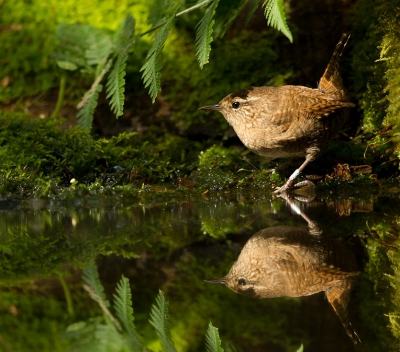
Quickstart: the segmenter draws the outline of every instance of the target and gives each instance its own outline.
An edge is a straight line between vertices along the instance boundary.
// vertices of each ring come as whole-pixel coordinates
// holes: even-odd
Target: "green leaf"
[[[125,331],[130,334],[134,335],[136,334],[136,330],[133,322],[134,318],[132,304],[132,299],[131,290],[129,284],[129,280],[123,276],[122,276],[120,280],[117,285],[116,294],[114,294],[114,305],[117,317],[121,323]]]
[[[224,351],[221,346],[221,342],[217,328],[213,327],[212,323],[210,322],[207,330],[206,337],[206,351],[209,352],[222,352]]]
[[[78,67],[75,63],[68,61],[67,61],[60,60],[56,61],[57,65],[61,68],[65,70],[74,71],[78,69]]]
[[[171,338],[170,330],[170,326],[168,312],[168,307],[169,303],[165,299],[161,289],[156,299],[156,304],[152,305],[150,316],[150,324],[155,328],[156,332],[162,343],[165,352],[177,352]]]
[[[303,344],[301,344],[301,345],[297,351],[295,352],[303,352],[304,348],[303,349]]]
[[[93,27],[89,25],[60,23],[60,24],[57,28],[55,37],[59,40],[59,44],[53,53],[53,57],[59,62],[67,62],[72,63],[78,68],[88,71],[94,71],[92,66],[100,65],[104,65],[112,49],[112,43],[110,34],[106,30]],[[59,66],[64,69],[70,69],[70,64],[66,67]]]
[[[132,304],[132,297],[131,290],[129,284],[129,280],[122,276],[122,277],[117,285],[116,294],[114,294],[114,307],[116,312],[116,316],[120,322],[124,330],[128,336],[128,341],[131,346],[130,350],[136,351],[140,351],[145,349],[138,336],[136,330],[134,323],[134,318]]]
[[[125,80],[126,70],[125,72],[126,62],[128,57],[126,54],[119,56],[114,64],[113,68],[110,72],[108,77],[107,86],[107,99],[111,98],[109,103],[112,111],[117,117],[121,116],[123,112],[124,102]]]
[[[102,89],[102,85],[98,84],[92,89],[86,93],[83,99],[86,101],[82,108],[77,113],[78,124],[85,128],[90,129],[92,125],[93,119],[94,111],[98,103],[98,96]],[[87,99],[85,97],[87,93]]]
[[[129,13],[121,23],[120,27],[115,36],[115,45],[116,59],[113,68],[109,74],[106,88],[107,94],[107,99],[110,99],[109,103],[112,111],[115,113],[116,117],[122,116],[124,104],[125,78],[126,70],[125,72],[127,57],[128,59],[128,52],[135,42],[135,38],[132,38],[135,26],[135,20]]]
[[[293,43],[293,38],[289,28],[287,25],[284,11],[283,0],[265,0],[263,5],[265,8],[265,15],[267,19],[269,25],[276,29],[280,31]]]
[[[199,63],[200,68],[202,69],[204,65],[208,63],[211,49],[210,45],[213,40],[212,34],[213,30],[213,26],[215,22],[213,19],[215,12],[216,7],[218,6],[219,0],[214,0],[208,9],[205,15],[200,21],[196,27],[196,38],[195,42],[197,59]]]
[[[153,44],[147,56],[146,61],[140,71],[143,72],[142,78],[144,82],[145,88],[149,88],[149,93],[153,103],[159,91],[161,91],[161,76],[160,72],[161,68],[161,53],[163,49],[165,42],[172,27],[174,23],[177,8],[175,8],[171,17],[169,17],[166,21],[161,27],[153,39]]]
[[[82,277],[84,282],[91,288],[102,301],[105,306],[109,308],[110,304],[109,302],[106,298],[104,291],[104,289],[100,281],[97,269],[95,266],[87,266],[83,271]]]
[[[113,325],[97,324],[95,332],[95,341],[91,347],[97,352],[116,352],[127,351],[126,347],[126,342],[122,335],[118,333],[118,332]]]

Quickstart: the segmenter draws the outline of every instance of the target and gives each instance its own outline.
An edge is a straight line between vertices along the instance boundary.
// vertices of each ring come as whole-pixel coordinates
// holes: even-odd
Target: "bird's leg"
[[[307,149],[306,154],[306,159],[299,168],[294,171],[285,184],[281,187],[277,188],[274,192],[275,193],[281,193],[286,192],[287,188],[293,187],[294,181],[305,168],[308,164],[314,160],[319,151],[319,148],[315,147],[311,147]]]
[[[281,187],[277,188],[274,192],[275,193],[285,193],[288,188],[293,187],[294,181],[304,169],[313,159],[310,159],[312,160],[306,158],[306,159],[300,167],[294,171],[285,184]]]

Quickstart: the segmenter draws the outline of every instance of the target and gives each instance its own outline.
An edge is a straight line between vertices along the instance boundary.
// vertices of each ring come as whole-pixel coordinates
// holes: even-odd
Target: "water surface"
[[[170,303],[171,334],[178,351],[204,351],[204,337],[209,321],[218,328],[225,351],[231,346],[238,351],[295,351],[302,343],[307,351],[377,351],[388,350],[397,343],[390,330],[388,314],[395,312],[390,296],[393,292],[386,274],[394,275],[389,257],[397,257],[398,221],[400,202],[398,193],[382,195],[378,191],[324,192],[313,197],[291,196],[286,200],[261,190],[236,190],[196,194],[155,189],[124,197],[113,194],[88,196],[67,200],[44,199],[0,201],[1,298],[0,351],[64,351],[69,349],[65,333],[67,325],[101,315],[101,310],[82,288],[81,269],[93,263],[97,266],[101,281],[110,300],[121,274],[130,279],[136,327],[148,346],[155,350],[159,349],[156,335],[148,322],[150,309],[160,288]],[[203,280],[225,276],[246,242],[259,230],[279,226],[306,227],[310,222],[317,225],[323,235],[346,245],[354,252],[363,272],[357,279],[349,303],[349,320],[363,343],[354,345],[322,292],[299,298],[288,297],[256,299],[236,294],[222,285],[210,285]]]

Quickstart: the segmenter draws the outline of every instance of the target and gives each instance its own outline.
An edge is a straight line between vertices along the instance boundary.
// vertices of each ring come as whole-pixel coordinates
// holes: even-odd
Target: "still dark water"
[[[154,189],[127,196],[97,194],[68,200],[0,200],[0,252],[1,256],[0,329],[0,351],[58,351],[79,350],[66,331],[69,325],[79,322],[92,322],[102,316],[102,310],[82,287],[81,272],[86,266],[95,264],[107,297],[111,301],[121,274],[130,280],[136,329],[149,349],[156,351],[162,350],[156,334],[148,321],[151,308],[160,288],[169,304],[171,335],[178,351],[205,351],[205,335],[209,321],[218,329],[224,351],[297,351],[302,343],[305,351],[382,351],[397,350],[398,345],[389,325],[398,313],[395,303],[398,253],[400,195],[395,189],[383,194],[377,190],[327,191],[312,197],[292,196],[284,199],[262,190],[240,190],[194,194]],[[243,289],[243,280],[236,289],[208,283],[203,280],[224,278],[248,241],[257,231],[264,230],[273,241],[263,251],[272,258],[267,267],[277,267],[270,276],[257,279],[244,278],[247,285],[257,281],[252,287],[245,287],[249,296],[259,295],[260,281],[271,293],[262,293],[261,297],[303,293],[307,296],[256,299],[232,292]],[[354,344],[342,325],[356,333],[362,343]],[[342,323],[333,309],[338,301],[341,312]],[[121,347],[104,347],[105,351],[126,351]],[[276,274],[284,266],[285,276]],[[260,267],[252,270],[266,272]]]

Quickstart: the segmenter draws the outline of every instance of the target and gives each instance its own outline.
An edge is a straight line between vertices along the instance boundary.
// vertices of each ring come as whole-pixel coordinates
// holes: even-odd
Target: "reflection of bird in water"
[[[268,298],[286,296],[296,297],[310,295],[324,290],[328,300],[344,327],[347,333],[355,344],[360,341],[348,318],[347,307],[355,278],[359,273],[354,256],[351,250],[333,239],[325,238],[315,232],[315,224],[309,231],[306,227],[282,226],[267,228],[260,231],[253,235],[245,245],[237,260],[224,278],[207,281],[213,283],[221,283],[235,292],[255,298]]]

